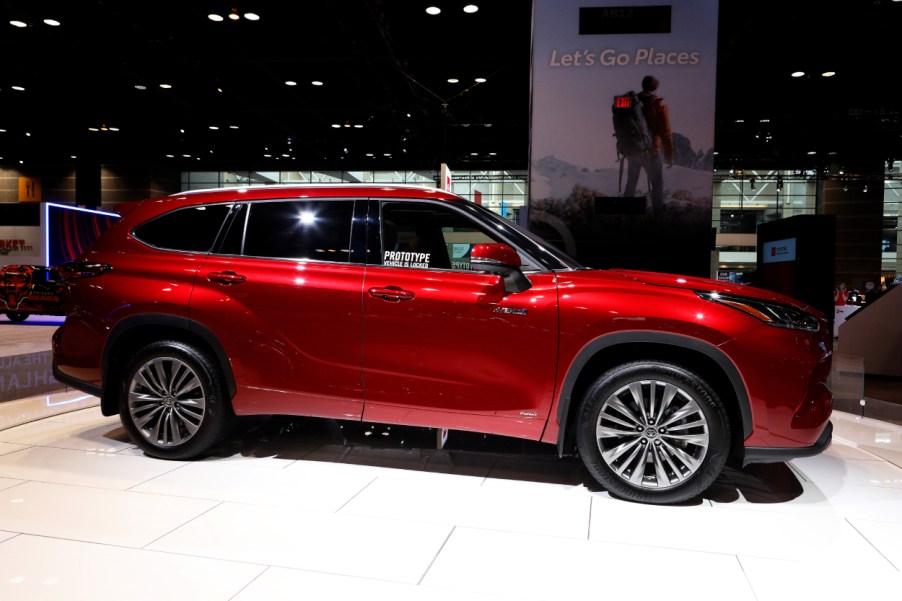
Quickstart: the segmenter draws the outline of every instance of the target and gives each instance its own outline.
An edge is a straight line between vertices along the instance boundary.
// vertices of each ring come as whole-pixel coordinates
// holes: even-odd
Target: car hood
[[[696,291],[717,292],[723,294],[731,294],[790,305],[819,315],[820,311],[805,303],[786,295],[756,287],[691,276],[644,271],[619,269],[612,269],[611,272],[647,285],[670,287]]]

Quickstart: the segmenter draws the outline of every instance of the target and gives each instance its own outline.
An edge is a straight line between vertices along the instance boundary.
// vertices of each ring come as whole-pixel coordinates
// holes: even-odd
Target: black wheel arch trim
[[[237,389],[229,358],[218,339],[211,330],[199,323],[185,317],[168,314],[143,314],[124,319],[114,327],[107,340],[103,353],[102,361],[103,373],[107,375],[109,367],[111,351],[120,337],[136,327],[151,326],[165,326],[185,330],[197,335],[206,342],[213,351],[225,377],[228,390],[229,398],[234,397]]]
[[[748,394],[738,369],[725,353],[712,344],[690,337],[672,333],[649,331],[635,331],[633,332],[618,332],[601,336],[588,343],[578,354],[569,367],[562,386],[557,413],[559,428],[557,439],[557,448],[559,456],[564,455],[567,433],[567,418],[571,408],[573,391],[584,367],[596,354],[607,348],[622,345],[640,343],[663,345],[696,351],[711,359],[723,370],[731,384],[735,393],[742,422],[743,437],[748,438],[752,430],[752,417]]]

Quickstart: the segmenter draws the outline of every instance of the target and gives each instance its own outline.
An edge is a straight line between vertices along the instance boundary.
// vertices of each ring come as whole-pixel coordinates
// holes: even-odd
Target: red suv
[[[738,465],[785,460],[821,452],[831,441],[832,394],[826,384],[831,362],[831,341],[824,316],[792,299],[762,290],[697,278],[647,272],[586,269],[544,241],[489,210],[438,189],[398,185],[303,185],[236,188],[188,192],[119,206],[122,217],[75,262],[64,265],[66,320],[53,337],[54,372],[58,380],[100,397],[103,415],[118,414],[132,439],[148,456],[186,460],[205,454],[227,437],[235,415],[280,414],[475,431],[557,444],[559,455],[578,454],[593,477],[613,495],[641,502],[670,503],[696,497],[715,480],[728,460]]]

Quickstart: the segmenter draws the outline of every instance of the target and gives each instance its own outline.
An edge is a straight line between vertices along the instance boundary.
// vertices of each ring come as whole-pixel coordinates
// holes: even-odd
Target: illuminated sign
[[[762,246],[762,251],[763,255],[762,259],[763,263],[773,263],[791,261],[796,261],[796,238],[790,238],[788,239],[779,240],[768,242],[764,242]]]

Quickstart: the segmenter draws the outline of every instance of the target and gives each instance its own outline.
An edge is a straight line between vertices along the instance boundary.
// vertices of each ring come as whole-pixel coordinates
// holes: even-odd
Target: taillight
[[[114,268],[111,265],[102,263],[82,262],[68,262],[63,264],[59,267],[60,275],[63,280],[68,280],[92,277],[98,276]]]

